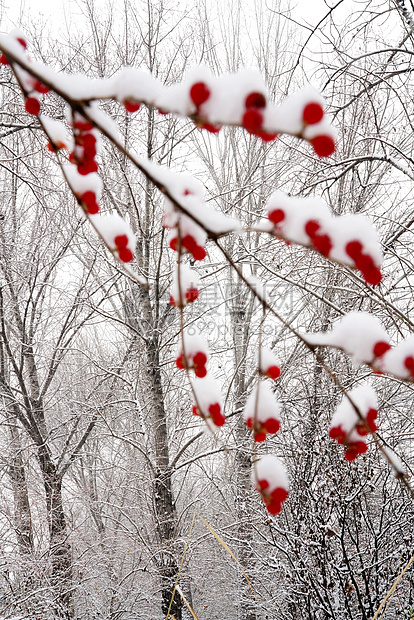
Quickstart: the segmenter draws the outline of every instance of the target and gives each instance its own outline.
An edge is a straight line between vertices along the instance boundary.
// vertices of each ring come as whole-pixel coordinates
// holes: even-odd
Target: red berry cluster
[[[333,154],[335,150],[335,142],[332,136],[325,134],[321,134],[313,137],[309,140],[313,147],[316,154],[320,157],[327,157]],[[302,119],[304,127],[319,123],[324,118],[324,111],[322,105],[317,102],[310,102],[305,105],[302,114]]]
[[[323,255],[328,256],[333,246],[329,235],[325,234],[320,234],[320,224],[315,220],[309,220],[305,226],[305,231],[309,237],[312,245],[315,249]]]
[[[260,493],[268,511],[271,515],[276,515],[280,513],[282,509],[282,504],[288,497],[288,492],[285,488],[281,487],[276,488],[269,492],[269,483],[266,479],[262,479],[257,482],[256,490]]]
[[[207,357],[205,353],[201,351],[198,351],[194,353],[188,353],[186,358],[182,352],[177,358],[175,362],[178,369],[183,369],[187,368],[189,369],[193,369],[197,377],[202,378],[207,375],[206,362],[207,364]]]
[[[253,430],[254,440],[259,443],[265,441],[268,434],[275,434],[279,431],[280,427],[280,422],[275,418],[271,417],[263,421],[256,420],[256,422],[253,417],[249,417],[246,421],[246,425],[249,429]]]
[[[77,195],[83,206],[86,212],[92,215],[98,213],[100,209],[96,197],[95,193],[93,191],[89,190],[80,195]]]
[[[341,426],[331,428],[329,434],[331,438],[335,440],[341,445],[346,445],[346,449],[344,455],[346,460],[350,462],[356,459],[359,454],[365,454],[368,448],[366,442],[362,441],[352,441],[345,443],[346,433]]]
[[[345,445],[346,449],[344,454],[346,461],[353,461],[359,454],[363,454],[367,452],[368,447],[366,441],[355,439],[355,437],[348,439],[352,432],[351,433],[347,432],[340,424],[331,428],[329,432],[329,436],[341,445]],[[360,420],[356,423],[355,428],[356,433],[363,438],[371,432],[376,432],[378,428],[375,422],[379,413],[375,408],[370,408],[367,412],[365,418],[365,423]]]
[[[122,234],[115,237],[114,241],[116,249],[118,253],[119,258],[122,262],[127,263],[132,261],[134,256],[132,251],[127,247],[129,242],[128,236],[126,234]]]
[[[374,261],[370,255],[363,252],[363,247],[360,241],[354,240],[347,243],[345,250],[348,256],[354,261],[355,265],[361,272],[366,282],[374,286],[379,284],[381,282],[382,276],[380,269],[375,265]]]
[[[208,418],[212,421],[215,426],[220,427],[224,425],[226,420],[224,416],[221,411],[221,407],[219,403],[212,403],[208,408],[208,416],[200,412],[199,408],[195,404],[192,409],[193,414],[201,417],[204,419]]]
[[[95,135],[93,126],[91,124],[80,117],[75,119],[73,131],[75,144],[74,151],[70,154],[69,159],[70,162],[76,164],[79,174],[85,175],[98,171],[98,165],[95,159],[97,152],[97,139]]]
[[[194,260],[203,260],[206,256],[206,251],[204,247],[198,245],[195,239],[191,234],[186,234],[181,239],[181,251],[184,253],[189,253],[193,256]],[[179,247],[179,243],[178,236],[174,236],[170,241],[169,245],[171,249],[178,252]]]
[[[245,110],[242,121],[243,127],[251,134],[260,137],[263,141],[268,142],[275,140],[278,134],[266,132],[263,128],[264,118],[262,111],[266,108],[266,98],[261,92],[252,92],[245,98]]]

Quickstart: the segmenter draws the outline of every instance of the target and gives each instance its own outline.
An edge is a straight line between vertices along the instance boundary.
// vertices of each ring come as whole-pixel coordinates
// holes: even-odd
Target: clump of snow
[[[102,192],[103,185],[102,180],[97,173],[90,173],[86,175],[81,175],[77,170],[76,164],[64,164],[63,169],[69,185],[74,194],[79,196],[88,191],[94,192],[98,200],[100,199]]]
[[[66,126],[61,122],[46,116],[40,114],[39,119],[43,125],[48,136],[51,142],[59,148],[65,148],[71,151],[74,147],[73,137],[69,136]]]
[[[123,102],[129,100],[140,102],[145,102],[152,105],[160,95],[163,89],[159,81],[154,78],[150,72],[140,69],[136,69],[132,67],[124,67],[113,79],[115,97],[118,101]]]
[[[269,484],[269,490],[271,491],[278,487],[281,487],[287,490],[289,489],[289,484],[286,469],[283,463],[274,455],[269,454],[261,457],[254,464],[255,469],[254,474],[257,480],[266,480]]]
[[[389,340],[388,334],[381,324],[378,318],[366,312],[350,312],[339,321],[334,324],[332,329],[329,333],[323,332],[312,334],[307,333],[303,336],[310,344],[336,347],[341,349],[352,356],[353,362],[357,366],[364,362],[371,363],[375,358],[380,356],[376,354],[376,344],[383,343],[388,346]]]

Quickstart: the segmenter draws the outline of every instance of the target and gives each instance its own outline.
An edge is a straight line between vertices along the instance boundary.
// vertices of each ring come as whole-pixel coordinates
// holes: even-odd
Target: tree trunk
[[[22,448],[20,435],[18,430],[14,425],[10,425],[11,444],[10,463],[8,469],[8,473],[11,480],[14,500],[14,515],[16,538],[21,556],[29,554],[33,551],[33,545],[32,524],[27,484],[24,464],[22,456]]]
[[[250,506],[250,498],[252,487],[252,466],[250,441],[250,434],[246,429],[242,419],[240,417],[236,431],[237,443],[239,448],[236,452],[237,495],[239,500],[237,504],[238,538],[241,542],[238,553],[240,564],[249,575],[253,572],[255,564],[253,550],[254,534],[252,524],[252,518]],[[246,397],[246,360],[250,326],[252,316],[253,304],[245,297],[238,281],[233,292],[232,323],[234,347],[234,361],[237,372],[235,379],[234,400],[234,406],[237,411],[244,405]],[[256,604],[251,591],[243,576],[241,575],[239,585],[240,595],[239,616],[241,620],[256,620]]]
[[[51,578],[51,584],[54,595],[54,601],[53,610],[57,617],[65,620],[69,620],[74,617],[72,585],[72,565],[71,548],[67,538],[67,530],[62,498],[62,478],[57,472],[46,444],[39,447],[38,452],[46,497],[50,542]]]
[[[148,372],[152,386],[153,403],[155,418],[155,449],[157,464],[156,477],[153,484],[154,492],[154,502],[157,534],[161,545],[161,555],[159,559],[159,566],[161,581],[162,612],[167,615],[169,608],[173,590],[178,572],[178,559],[181,555],[176,541],[177,527],[177,517],[172,488],[172,474],[169,464],[168,433],[159,362],[158,343],[154,339],[147,344]],[[170,613],[178,620],[182,620],[182,600],[176,592],[171,605]]]

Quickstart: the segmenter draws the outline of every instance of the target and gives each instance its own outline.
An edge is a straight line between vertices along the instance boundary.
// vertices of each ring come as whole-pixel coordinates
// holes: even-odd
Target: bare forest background
[[[209,341],[213,372],[222,387],[228,420],[216,439],[191,412],[192,397],[174,363],[179,330],[178,312],[168,304],[174,257],[164,241],[162,196],[104,139],[100,170],[104,182],[103,207],[126,216],[138,239],[137,261],[152,286],[147,292],[124,276],[86,225],[63,179],[36,119],[24,113],[23,98],[8,68],[0,68],[0,99],[0,617],[4,619],[162,620],[167,614],[179,569],[179,589],[200,620],[297,620],[308,619],[365,620],[371,619],[399,573],[414,552],[414,502],[374,446],[352,464],[345,462],[341,449],[328,436],[328,425],[341,394],[318,362],[284,327],[268,316],[263,331],[264,342],[281,358],[283,374],[275,390],[283,405],[282,430],[261,449],[278,454],[287,466],[291,493],[280,515],[271,518],[254,489],[251,476],[252,439],[240,416],[255,375],[261,308],[211,246],[208,259],[196,267],[203,281],[199,300],[184,314],[189,327],[202,331]],[[271,303],[303,331],[326,331],[335,319],[352,310],[366,310],[378,316],[396,342],[413,331],[414,117],[413,89],[414,17],[410,2],[338,1],[313,30],[292,16],[288,2],[213,5],[139,0],[96,6],[92,0],[69,3],[77,22],[57,30],[22,14],[18,24],[27,34],[31,54],[54,68],[108,78],[124,65],[146,68],[166,84],[181,80],[187,70],[203,62],[216,74],[258,67],[277,102],[310,82],[326,97],[329,115],[339,134],[336,155],[320,161],[306,144],[287,137],[268,145],[238,128],[225,128],[217,137],[197,130],[191,122],[143,108],[132,117],[113,102],[103,106],[121,128],[126,146],[176,171],[192,173],[204,184],[209,203],[248,224],[263,216],[266,200],[275,189],[304,196],[323,196],[335,214],[365,213],[378,229],[385,256],[383,283],[372,290],[358,275],[311,252],[253,234],[226,239],[226,250],[246,274],[262,278]],[[413,387],[396,379],[377,375],[372,381],[380,397],[380,437],[400,457],[410,479],[414,465]],[[414,581],[412,568],[404,575],[382,618],[414,619]],[[324,350],[321,354],[349,389],[371,373],[366,367],[355,369],[341,352]],[[176,620],[193,618],[178,590],[169,609]],[[64,104],[52,95],[45,113],[63,120]],[[194,508],[237,556],[240,567],[198,517],[193,522]],[[191,537],[182,563],[185,544],[193,521]]]

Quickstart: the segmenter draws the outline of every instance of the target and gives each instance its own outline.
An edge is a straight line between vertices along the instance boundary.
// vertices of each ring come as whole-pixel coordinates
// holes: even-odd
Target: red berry
[[[261,479],[263,480],[259,480],[257,484],[257,489],[259,492],[262,491],[266,490],[269,486],[269,482],[265,479]]]
[[[288,492],[285,488],[281,487],[278,487],[272,491],[271,495],[272,499],[276,501],[281,502],[285,501],[288,497]]]
[[[199,410],[198,409],[196,405],[195,404],[192,408],[192,411],[193,415],[200,416]]]
[[[275,515],[279,514],[281,512],[282,508],[282,507],[281,503],[273,500],[271,500],[266,506],[267,509],[270,514]]]
[[[201,105],[206,101],[207,101],[210,96],[210,90],[204,82],[197,82],[191,87],[190,91],[190,95],[191,99],[197,108]]]
[[[41,105],[40,107],[40,103],[37,98],[32,97],[28,97],[25,102],[25,108],[28,113],[32,115],[36,115],[36,116],[40,113]]]
[[[325,256],[328,256],[332,248],[332,244],[329,236],[325,234],[326,235],[315,235],[312,239],[312,243],[315,249]]]
[[[117,248],[119,249],[123,249],[127,247],[128,243],[128,236],[124,234],[123,235],[119,235],[115,237],[114,242]]]
[[[357,422],[356,429],[359,435],[364,436],[368,435],[371,430],[372,433],[377,431],[379,429],[375,423],[376,417],[377,419],[378,414],[377,410],[372,408],[368,410],[366,416],[365,423],[361,422]]]
[[[305,227],[305,231],[311,239],[315,236],[320,227],[320,224],[315,220],[310,220],[306,223]]]
[[[86,133],[82,132],[84,133],[78,135],[76,138],[76,144],[82,146],[87,149],[91,149],[95,148],[96,144],[96,138],[94,134],[90,133]]]
[[[346,433],[342,428],[340,425],[339,426],[333,427],[330,429],[329,434],[330,437],[335,440],[340,444],[343,444],[346,437]]]
[[[367,451],[368,447],[365,442],[356,441],[349,443],[345,451],[344,455],[346,460],[350,462],[356,459],[359,454],[363,454]]]
[[[386,342],[382,341],[378,341],[374,346],[373,351],[374,357],[382,357],[387,351],[391,349],[391,345]]]
[[[333,154],[335,150],[335,141],[331,136],[327,135],[321,135],[317,136],[310,140],[316,154],[320,157],[327,157]]]
[[[84,176],[97,171],[98,169],[98,164],[94,161],[93,160],[89,161],[80,163],[77,164],[77,169],[79,173],[80,174]]]
[[[177,357],[175,361],[176,365],[177,368],[182,370],[185,369],[185,362],[183,354],[182,354],[178,357]]]
[[[185,297],[188,303],[192,303],[198,298],[199,294],[199,293],[198,289],[194,288],[191,288],[187,290],[185,294]]]
[[[41,82],[37,80],[36,80],[33,87],[36,91],[42,94],[47,94],[50,90],[46,85]]]
[[[265,421],[262,425],[269,434],[273,434],[277,433],[280,428],[280,423],[277,419],[271,418],[270,418]]]
[[[221,412],[221,408],[219,404],[215,403],[209,406],[209,413],[211,418],[213,422],[216,426],[223,426],[225,422],[225,419]]]
[[[28,48],[27,47],[27,43],[25,39],[21,38],[17,38],[17,40],[24,49]]]
[[[278,208],[271,211],[268,215],[269,220],[276,225],[283,221],[285,218],[285,214],[283,210]]]
[[[96,200],[96,198],[95,193],[91,191],[86,192],[80,196],[81,201],[83,202],[86,207],[88,213],[91,214],[95,214],[99,212],[99,206]]]
[[[194,367],[194,371],[196,376],[200,378],[204,378],[207,374],[207,368],[206,370],[205,366],[200,366],[195,364]]]
[[[261,443],[266,440],[266,432],[257,432],[256,434],[255,432],[254,438],[255,442]]]
[[[134,256],[131,250],[127,248],[121,248],[123,249],[119,249],[118,254],[120,260],[125,263],[131,262],[133,260]]]
[[[9,65],[9,62],[5,54],[1,54],[0,59],[0,64],[5,65],[5,66]]]
[[[134,101],[130,100],[124,100],[123,104],[127,112],[132,113],[133,113],[137,112],[140,108],[140,104]]]
[[[363,276],[367,284],[369,284],[373,286],[379,285],[382,279],[382,275],[381,272],[379,268],[375,266],[372,267],[372,268],[363,272]]]
[[[196,245],[192,252],[192,253],[194,260],[203,260],[206,256],[207,254],[205,248],[201,246]]]
[[[211,416],[221,413],[221,408],[218,402],[210,405],[208,410]]]
[[[314,102],[312,103],[308,103],[305,107],[303,111],[303,121],[307,124],[315,124],[321,121],[323,117],[324,113],[322,106],[318,103]]]
[[[274,380],[278,378],[281,375],[281,371],[279,367],[275,365],[273,365],[268,368],[264,374],[270,378]]]
[[[207,361],[207,357],[205,353],[200,351],[193,356],[193,358],[194,364],[203,366],[205,365]]]
[[[377,424],[376,426],[375,421],[378,415],[378,411],[376,409],[370,408],[367,413],[366,416],[366,420],[367,424],[371,431],[372,432],[376,432],[378,429]]]
[[[220,427],[224,425],[226,421],[225,417],[220,413],[213,416],[212,417],[213,422],[215,425],[216,426]]]
[[[256,134],[262,129],[263,117],[261,113],[257,108],[251,108],[247,110],[243,116],[242,124],[249,133]]]
[[[266,106],[266,100],[265,96],[261,93],[257,92],[251,92],[246,98],[245,103],[245,107],[248,108],[265,108]]]
[[[355,240],[347,243],[345,250],[349,257],[353,259],[355,261],[359,259],[362,253],[363,248],[362,244],[359,241]]]
[[[246,422],[246,426],[250,429],[254,428],[253,427],[253,419],[254,418],[250,417],[248,418],[247,418]]]
[[[175,237],[171,239],[169,243],[170,248],[175,251],[178,251],[178,239],[179,238]]]
[[[414,357],[410,356],[407,356],[404,362],[404,366],[406,367],[410,374],[413,379],[414,377]]]
[[[188,252],[193,253],[193,251],[197,246],[197,244],[193,236],[189,235],[186,235],[182,237],[181,242],[181,246],[187,250]]]

